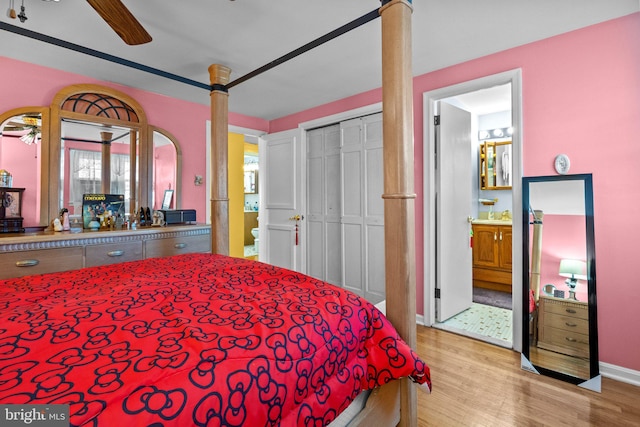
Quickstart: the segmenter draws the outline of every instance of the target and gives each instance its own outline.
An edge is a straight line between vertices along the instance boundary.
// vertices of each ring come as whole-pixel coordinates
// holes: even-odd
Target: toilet
[[[252,228],[251,231],[252,236],[253,234],[254,240],[254,247],[257,253],[258,249],[259,239],[258,240],[259,232],[259,228]]]

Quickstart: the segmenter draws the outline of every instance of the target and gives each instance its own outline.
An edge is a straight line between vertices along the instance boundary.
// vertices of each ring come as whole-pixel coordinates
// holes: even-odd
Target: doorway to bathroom
[[[259,196],[259,162],[257,141],[253,143],[245,138],[244,149],[243,179],[244,197],[244,231],[243,236],[244,242],[244,257],[250,259],[258,260],[259,256],[259,207],[260,203]]]
[[[520,70],[515,70],[441,89],[424,94],[425,130],[424,138],[425,248],[425,324],[465,335],[510,348],[519,346],[521,331],[521,265],[510,260],[521,258],[520,231],[522,224],[511,221],[513,209],[520,210],[521,148]],[[494,129],[512,132],[512,135],[491,135],[490,142],[512,141],[509,152],[511,190],[487,191],[481,187],[483,146],[482,131]],[[486,238],[487,234],[476,235],[476,224],[490,225],[503,219],[503,213],[505,217],[503,235],[496,229],[495,242],[514,236],[510,246],[503,246],[511,267],[507,281],[504,272],[490,277],[479,278],[474,273],[477,245]],[[509,309],[486,303],[491,300],[486,283],[495,280],[499,282],[508,282],[511,299]],[[474,295],[474,281],[483,292],[482,296]],[[496,167],[493,156],[491,166]]]

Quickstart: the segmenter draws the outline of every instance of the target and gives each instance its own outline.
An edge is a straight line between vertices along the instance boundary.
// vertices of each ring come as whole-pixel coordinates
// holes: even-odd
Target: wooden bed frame
[[[412,6],[409,0],[382,0],[383,5],[379,10],[382,21],[382,72],[384,187],[386,296],[386,315],[402,337],[412,348],[416,349],[416,299],[415,236],[415,212],[413,137],[413,93],[411,55],[411,22]],[[227,187],[228,131],[228,85],[231,69],[222,65],[214,64],[209,67],[210,79],[213,89],[211,93],[211,167],[212,173],[211,198],[212,252],[229,255],[229,203]],[[366,407],[357,417],[353,424],[400,426],[417,426],[417,390],[408,378],[387,384],[378,390],[368,399]]]

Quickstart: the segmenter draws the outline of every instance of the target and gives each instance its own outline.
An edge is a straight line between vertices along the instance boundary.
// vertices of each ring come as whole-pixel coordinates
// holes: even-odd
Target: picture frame
[[[164,195],[161,210],[166,210],[170,209],[171,204],[174,191],[175,190],[169,189],[168,189],[164,191]]]

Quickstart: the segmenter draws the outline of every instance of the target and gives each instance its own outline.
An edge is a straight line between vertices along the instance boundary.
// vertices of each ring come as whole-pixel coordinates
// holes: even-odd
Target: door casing
[[[436,112],[436,102],[443,99],[504,84],[511,84],[512,116],[513,133],[512,137],[513,161],[513,171],[512,198],[514,207],[522,205],[521,180],[523,175],[522,154],[522,73],[520,69],[515,69],[423,93],[423,121],[424,125],[423,144],[423,161],[424,245],[424,314],[422,320],[426,326],[431,326],[435,323],[436,253],[435,239],[436,235],[435,194],[435,129],[433,125]],[[522,263],[514,263],[512,270],[513,320],[513,349],[521,352],[522,318]],[[522,222],[513,217],[513,234],[514,238],[512,256],[514,260],[522,259]]]

